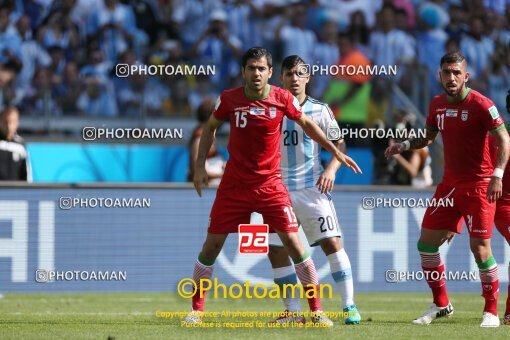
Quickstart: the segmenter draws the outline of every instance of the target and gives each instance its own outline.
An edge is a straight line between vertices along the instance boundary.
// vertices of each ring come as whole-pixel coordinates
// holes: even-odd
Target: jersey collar
[[[307,95],[306,94],[305,98],[302,103],[298,104],[302,107],[308,100],[309,96]]]
[[[266,99],[268,97],[271,87],[269,84],[266,84],[266,88],[264,94],[260,97],[252,97],[248,95],[247,91],[247,87],[245,84],[244,89],[244,93],[247,99],[253,101]]]
[[[471,89],[468,86],[465,91],[460,100],[455,100],[451,98],[451,97],[447,95],[446,98],[448,102],[453,103],[459,103],[463,101],[468,95]]]

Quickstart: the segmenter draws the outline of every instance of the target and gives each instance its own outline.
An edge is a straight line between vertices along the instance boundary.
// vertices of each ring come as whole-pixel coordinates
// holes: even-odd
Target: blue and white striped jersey
[[[281,152],[282,157],[281,164],[282,179],[289,191],[298,190],[315,186],[316,183],[323,170],[320,160],[320,155],[322,147],[308,136],[296,122],[285,117],[283,123],[282,129]],[[339,132],[338,125],[331,110],[328,105],[310,97],[307,97],[302,105],[302,112],[307,115],[328,135],[328,129],[336,129],[337,133]]]

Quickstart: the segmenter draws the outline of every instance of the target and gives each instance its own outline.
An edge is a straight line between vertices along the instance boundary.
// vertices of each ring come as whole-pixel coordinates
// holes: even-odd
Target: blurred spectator
[[[56,96],[53,90],[52,77],[54,76],[50,68],[38,68],[35,73],[31,86],[27,91],[25,96],[23,99],[23,108],[32,115],[45,116],[59,116],[63,113],[57,102]]]
[[[468,66],[468,71],[470,74],[470,86],[477,90],[484,92],[487,87],[487,80],[489,68],[490,58],[494,51],[494,42],[489,38],[483,34],[484,26],[482,18],[477,16],[470,19],[470,35],[464,35],[460,43],[461,52],[465,55]]]
[[[397,26],[400,30],[411,32],[416,26],[416,22],[415,9],[413,5],[411,0],[392,0],[388,2],[394,6],[396,12]]]
[[[388,111],[390,107],[391,93],[391,89],[387,86],[386,82],[382,78],[376,77],[371,82],[372,86],[370,94],[370,98],[368,104],[368,113],[367,126],[373,126],[378,124],[378,122],[385,122],[386,120]],[[383,154],[386,147],[387,149],[387,144],[385,143],[382,148]]]
[[[52,46],[47,49],[50,57],[51,62],[49,66],[52,72],[53,76],[53,84],[57,84],[61,81],[61,77],[65,67],[66,63],[64,54],[64,50],[60,46],[56,45],[57,46]]]
[[[191,117],[193,111],[191,107],[189,96],[190,93],[188,84],[186,78],[179,76],[168,76],[165,80],[170,89],[171,96],[164,100],[163,107],[163,111],[165,115],[174,116]]]
[[[337,40],[338,32],[338,26],[336,21],[334,18],[326,17],[322,25],[321,33],[319,36],[319,41],[317,44],[313,53],[314,59],[306,62],[313,64],[327,66],[334,65],[340,58]],[[311,79],[311,84],[308,86],[309,92],[313,97],[322,98],[323,94],[326,89],[331,78],[331,76],[326,74],[316,74]]]
[[[245,50],[254,46],[262,46],[262,38],[261,34],[255,34],[253,33],[259,31],[260,23],[260,17],[263,13],[262,8],[259,7],[257,1],[243,0],[223,0],[224,4],[224,9],[227,14],[229,31],[242,42],[242,49]]]
[[[299,55],[302,59],[311,64],[315,61],[314,56],[314,52],[317,46],[317,39],[315,34],[313,31],[306,28],[306,6],[302,3],[299,2],[286,8],[280,23],[276,31],[276,40],[282,44],[282,58],[291,55]]]
[[[214,109],[215,101],[213,97],[205,97],[196,112],[196,115],[199,125],[193,130],[192,137],[189,143],[190,157],[188,179],[188,181],[193,181],[195,164],[197,159],[200,140],[202,134],[205,127],[206,123]],[[206,164],[205,166],[208,177],[208,184],[219,184],[225,168],[225,162],[221,155],[217,152],[215,144],[214,142],[207,155]]]
[[[11,8],[7,6],[1,6],[0,9],[0,62],[4,63],[9,62],[17,63],[21,68],[21,46],[22,42],[20,37],[14,26],[10,24],[10,20],[9,16]]]
[[[508,53],[508,49],[505,49],[505,46],[501,44],[496,44],[495,54],[491,56],[490,67],[488,78],[488,89],[487,93],[489,98],[491,98],[500,112],[505,112],[506,104],[505,100],[507,89],[510,89],[510,57]]]
[[[446,22],[440,18],[447,15],[441,7],[435,4],[427,3],[420,7],[418,14],[419,20],[419,30],[416,36],[418,60],[419,63],[426,66],[429,77],[429,90],[431,95],[442,92],[442,88],[440,84],[438,75],[439,69],[439,61],[445,53],[445,47],[448,36],[443,29],[446,24]]]
[[[49,9],[48,6],[50,4],[46,3],[46,4],[40,1],[34,0],[30,0],[26,1],[23,1],[23,9],[25,13],[29,16],[31,22],[33,23],[34,27],[38,27],[42,22],[47,14]],[[18,3],[18,1],[10,1],[14,2]],[[18,7],[17,10],[21,10]]]
[[[21,40],[21,55],[22,69],[16,81],[19,89],[24,92],[30,85],[30,83],[33,78],[36,67],[48,67],[51,63],[51,58],[47,52],[37,41],[33,40],[30,18],[26,15],[22,15],[19,19],[16,25],[17,30]]]
[[[149,39],[149,44],[153,44],[157,38],[158,29],[159,25],[156,17],[156,13],[158,10],[157,6],[154,1],[142,0],[123,0],[122,2],[130,6],[134,12],[135,18],[136,27],[144,32],[148,35]]]
[[[395,9],[392,5],[385,4],[378,15],[378,30],[371,32],[369,44],[371,54],[370,59],[377,65],[401,65],[407,63],[411,63],[415,57],[415,43],[413,38],[412,42],[405,33],[395,28]],[[399,76],[403,75],[401,71],[402,67],[399,67]]]
[[[77,114],[79,110],[77,105],[78,99],[83,89],[83,85],[80,80],[77,65],[75,62],[70,62],[66,64],[63,72],[62,79],[61,83],[57,85],[55,90],[58,100],[59,105],[62,109],[64,114]]]
[[[221,0],[211,0],[207,1],[199,0],[176,0],[174,3],[174,7],[172,13],[172,19],[178,26],[178,27],[185,52],[190,50],[193,45],[200,37],[201,33],[207,30],[209,20],[212,13],[221,8]]]
[[[242,54],[242,42],[228,31],[227,22],[227,15],[225,11],[221,10],[216,10],[211,13],[209,20],[209,24],[192,47],[190,53],[191,57],[196,57],[196,64],[205,65],[215,65],[216,71],[211,80],[213,84],[220,89],[224,89],[230,86],[231,77],[232,78],[239,73],[239,63],[238,59]]]
[[[15,90],[13,85],[17,75],[20,71],[19,64],[14,62],[8,62],[5,64],[0,64],[0,110],[4,108],[5,106],[13,103],[14,102],[18,102],[22,99],[21,96],[18,96]]]
[[[162,87],[156,77],[151,77],[149,81],[146,75],[134,74],[128,78],[129,85],[126,87],[118,91],[118,99],[120,110],[124,116],[139,117],[143,117],[144,113],[150,116],[161,115],[164,98],[169,93],[164,93]]]
[[[104,52],[107,60],[112,63],[116,62],[118,56],[123,52],[127,50],[134,37],[136,28],[135,19],[132,9],[128,6],[119,3],[118,0],[104,0],[104,6],[100,6],[97,10],[91,13],[88,19],[87,28],[88,37],[93,41],[97,41]]]
[[[460,41],[463,36],[468,32],[469,28],[466,22],[467,22],[466,17],[466,13],[462,6],[452,5],[449,9],[449,13],[450,21],[448,25],[446,26],[445,30],[449,37]]]
[[[38,40],[42,46],[48,49],[52,47],[58,47],[62,49],[67,59],[71,59],[76,50],[79,45],[79,39],[78,32],[71,20],[70,17],[59,11],[52,14],[49,18],[46,25],[40,28],[38,35]]]
[[[16,133],[19,125],[19,113],[16,107],[9,106],[4,109],[3,110],[0,115],[0,180],[6,181],[23,181],[32,182],[32,177],[28,152],[25,146],[24,140]]]
[[[346,20],[350,18],[352,13],[359,11],[363,12],[364,16],[369,27],[373,27],[375,24],[376,12],[380,10],[383,3],[383,0],[336,0],[338,1],[333,1],[331,5],[335,10],[338,14],[345,16]]]
[[[86,64],[81,68],[80,73],[81,76],[95,75],[107,77],[112,67],[112,63],[105,59],[104,52],[100,49],[90,49],[89,54],[87,60],[90,64]]]
[[[199,106],[202,102],[203,98],[209,97],[216,98],[221,94],[215,87],[211,85],[210,79],[208,75],[200,75],[195,76],[195,88],[190,92],[189,97],[189,101],[191,106],[194,111],[198,109]]]
[[[390,174],[391,172],[390,183],[396,185],[410,185],[421,188],[431,186],[433,183],[432,178],[431,159],[429,153],[428,147],[420,149],[403,151],[401,154],[391,156],[394,157],[389,162]],[[396,129],[410,131],[413,129],[412,120],[409,113],[399,109],[395,114]],[[396,140],[390,139],[389,144],[390,146],[394,144]]]
[[[80,95],[78,99],[77,106],[81,114],[89,116],[104,117],[113,117],[118,115],[118,108],[115,98],[115,93],[107,78],[100,76],[95,76],[89,75],[84,78],[85,90]]]
[[[455,51],[459,51],[460,49],[460,41],[454,38],[450,38],[446,41],[445,46],[445,53],[453,52]]]
[[[357,48],[361,50],[365,55],[369,55],[369,45],[370,29],[366,23],[365,14],[364,16],[363,12],[358,10],[352,13],[349,26],[347,32],[352,38]]]
[[[366,74],[357,74],[351,75],[345,74],[339,74],[336,78],[332,79],[324,96],[324,101],[329,104],[341,127],[347,127],[351,129],[356,129],[365,127],[368,117],[368,105],[371,86],[370,82],[371,76]],[[361,67],[365,68],[370,65],[370,61],[360,50],[355,47],[352,37],[345,33],[339,34],[338,41],[340,53],[340,59],[337,65],[354,65],[356,68]],[[356,146],[363,145],[365,141],[358,138],[352,139],[346,138],[346,144],[350,146]]]

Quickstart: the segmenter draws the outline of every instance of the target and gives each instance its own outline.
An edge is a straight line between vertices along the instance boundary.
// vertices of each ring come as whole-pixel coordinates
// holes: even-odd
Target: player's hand
[[[355,173],[359,173],[362,174],[362,171],[354,160],[345,154],[339,151],[335,153],[335,158],[342,164],[343,164],[349,168]]]
[[[323,172],[320,176],[316,184],[321,193],[326,193],[324,192],[332,191],[333,189],[335,178],[335,172],[327,169],[323,171]]]
[[[405,148],[403,144],[401,143],[396,143],[394,144],[389,146],[385,151],[385,157],[389,159],[392,155],[399,154],[404,151],[405,151]]]
[[[497,201],[502,195],[502,179],[501,179],[497,177],[492,177],[490,182],[488,186],[487,195],[487,196],[489,203],[493,203]]]
[[[194,177],[194,185],[195,189],[200,197],[201,197],[201,192],[202,184],[203,184],[207,185],[208,181],[208,176],[206,171],[205,166],[203,167],[196,167]]]

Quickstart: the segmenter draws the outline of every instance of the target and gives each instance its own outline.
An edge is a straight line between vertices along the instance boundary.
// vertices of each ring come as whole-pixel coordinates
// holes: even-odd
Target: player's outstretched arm
[[[401,143],[396,143],[388,147],[385,151],[385,157],[389,158],[390,157],[395,154],[398,154],[402,152],[407,150],[411,150],[420,149],[430,145],[434,142],[438,135],[438,131],[434,131],[427,128],[425,137],[416,138],[409,140],[407,140]]]
[[[201,197],[201,188],[202,184],[207,184],[208,178],[205,166],[207,155],[214,141],[215,137],[215,132],[222,122],[219,120],[217,120],[212,113],[205,127],[200,140],[197,159],[195,165],[194,180],[194,186],[199,196]]]
[[[505,128],[499,128],[493,132],[496,142],[498,146],[498,150],[497,159],[493,175],[489,184],[487,192],[487,197],[490,203],[494,202],[500,198],[502,194],[502,179],[505,168],[509,157],[510,151],[510,138]]]
[[[334,144],[329,140],[318,125],[314,123],[312,119],[303,113],[300,118],[296,120],[296,123],[300,125],[306,134],[311,138],[317,142],[325,149],[329,152],[342,164],[348,167],[356,173],[363,173],[357,164],[357,163],[348,156],[338,150]]]

